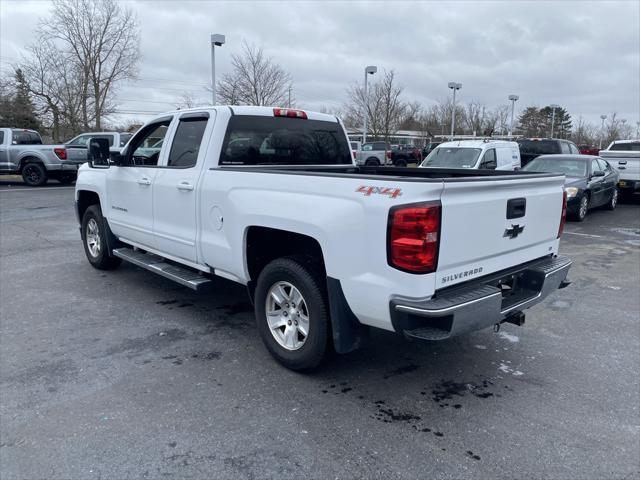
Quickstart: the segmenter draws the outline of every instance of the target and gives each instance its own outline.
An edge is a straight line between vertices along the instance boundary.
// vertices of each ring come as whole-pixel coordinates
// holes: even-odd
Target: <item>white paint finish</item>
[[[388,304],[392,297],[429,299],[436,289],[436,278],[481,265],[483,275],[557,252],[557,236],[562,196],[562,178],[494,178],[484,181],[445,182],[441,180],[416,182],[399,177],[324,176],[230,170],[217,165],[231,110],[227,107],[185,110],[180,113],[206,110],[217,117],[206,129],[197,166],[192,171],[137,167],[81,168],[76,190],[90,190],[100,194],[102,207],[115,233],[127,241],[184,264],[205,271],[212,269],[219,275],[241,283],[249,282],[245,252],[247,231],[250,226],[262,226],[303,234],[315,239],[321,247],[327,274],[339,280],[350,307],[363,324],[392,330]],[[390,267],[387,262],[387,224],[391,206],[437,200],[443,204],[439,272],[423,275],[413,275]],[[509,198],[527,198],[527,215],[522,219],[506,220],[506,203]],[[400,188],[403,194],[395,198],[378,194],[366,195],[357,191],[361,186]],[[170,194],[164,190],[188,174],[195,190]],[[272,109],[261,107],[234,107],[235,114],[273,115]],[[503,232],[514,223],[525,224],[525,231],[515,239],[503,238]],[[308,112],[309,118],[336,122],[335,117]],[[150,185],[141,187],[136,181],[142,175],[149,177]],[[169,139],[163,147],[160,166],[165,162]],[[130,215],[110,208],[113,204],[127,209]],[[175,130],[175,117],[167,137]]]

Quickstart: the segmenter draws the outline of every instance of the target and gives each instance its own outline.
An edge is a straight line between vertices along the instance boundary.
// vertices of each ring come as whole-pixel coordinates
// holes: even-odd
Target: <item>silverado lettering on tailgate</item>
[[[483,271],[483,267],[479,267],[474,269],[469,270],[444,276],[441,279],[441,283],[446,283],[463,278],[475,276]]]

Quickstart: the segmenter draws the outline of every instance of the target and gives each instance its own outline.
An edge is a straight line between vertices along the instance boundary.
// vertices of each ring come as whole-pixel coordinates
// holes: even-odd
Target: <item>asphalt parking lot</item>
[[[504,325],[498,335],[489,329],[441,343],[410,343],[390,333],[375,332],[361,350],[331,359],[322,370],[303,376],[276,365],[260,342],[244,288],[221,279],[211,294],[197,294],[129,264],[109,273],[94,270],[85,259],[72,207],[73,188],[56,185],[35,189],[0,180],[0,478],[101,479],[148,478],[416,478],[639,478],[640,464],[640,201],[620,205],[616,212],[593,211],[584,223],[567,223],[561,251],[572,258],[571,285],[527,312],[526,326]]]

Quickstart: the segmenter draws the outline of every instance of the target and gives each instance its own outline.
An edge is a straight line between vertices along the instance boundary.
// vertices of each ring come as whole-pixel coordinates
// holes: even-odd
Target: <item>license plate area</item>
[[[526,270],[506,275],[495,280],[492,285],[500,289],[502,295],[501,310],[505,310],[512,306],[536,297],[541,290],[544,279],[540,272],[533,270]]]

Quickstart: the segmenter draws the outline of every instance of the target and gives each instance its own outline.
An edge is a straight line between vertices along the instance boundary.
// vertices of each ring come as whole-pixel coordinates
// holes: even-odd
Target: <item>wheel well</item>
[[[308,255],[318,260],[324,274],[324,261],[321,246],[314,238],[298,233],[265,227],[253,226],[248,229],[246,240],[246,259],[248,271],[252,282],[256,281],[261,271],[268,263],[277,258],[299,254]]]
[[[97,193],[90,191],[78,191],[78,197],[77,204],[79,219],[81,223],[85,212],[89,206],[96,204],[100,204],[99,197]]]
[[[19,173],[22,173],[22,170],[27,163],[38,163],[44,166],[44,165],[41,159],[37,157],[27,156],[29,157],[25,157],[20,160],[19,169]]]

